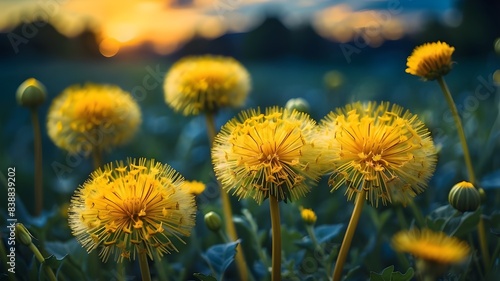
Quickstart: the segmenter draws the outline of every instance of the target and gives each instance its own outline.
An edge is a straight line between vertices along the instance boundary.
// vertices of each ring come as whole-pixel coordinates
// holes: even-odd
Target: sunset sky
[[[30,21],[34,18],[48,20],[65,36],[74,36],[88,26],[98,34],[101,53],[106,56],[111,56],[117,53],[120,48],[133,47],[146,42],[151,42],[158,53],[167,54],[175,50],[194,36],[198,35],[208,38],[214,38],[229,32],[242,32],[250,30],[259,24],[267,11],[272,11],[279,16],[286,25],[292,27],[309,21],[318,33],[323,37],[342,42],[350,41],[357,33],[369,37],[371,46],[378,46],[385,40],[397,40],[405,33],[417,31],[429,14],[437,15],[445,24],[454,25],[460,24],[461,15],[454,7],[455,0],[434,1],[430,0],[392,0],[388,1],[370,0],[335,1],[330,0],[163,0],[7,0],[1,0],[0,5],[0,30],[7,31],[20,23]]]

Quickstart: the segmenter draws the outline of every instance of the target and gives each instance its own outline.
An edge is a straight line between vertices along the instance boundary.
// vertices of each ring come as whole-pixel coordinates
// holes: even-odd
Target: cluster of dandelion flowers
[[[74,85],[67,88],[57,97],[53,101],[49,109],[47,123],[48,135],[57,146],[72,153],[88,153],[95,147],[102,149],[108,149],[124,143],[133,137],[141,123],[141,112],[137,103],[129,93],[114,85],[90,84],[81,85]]]
[[[372,102],[365,103],[355,102],[328,114],[321,122],[319,126],[321,145],[325,150],[323,160],[327,165],[332,173],[329,180],[332,191],[345,184],[347,188],[346,193],[349,200],[363,188],[367,193],[367,198],[373,206],[377,206],[380,198],[384,204],[392,202],[393,197],[405,203],[409,197],[413,197],[424,190],[435,169],[436,161],[436,151],[429,131],[419,119],[408,111],[403,111],[403,107],[385,102],[380,103]]]
[[[110,163],[92,173],[90,177],[74,194],[69,209],[69,226],[79,242],[89,251],[100,248],[100,256],[105,262],[113,252],[117,260],[121,261],[125,258],[134,259],[139,252],[146,251],[151,260],[157,253],[159,257],[177,250],[170,238],[174,237],[183,243],[181,236],[189,236],[194,223],[196,209],[193,195],[183,188],[183,178],[169,166],[155,161],[142,158],[138,160],[128,159],[127,163],[119,162],[114,165]]]
[[[222,107],[239,107],[243,105],[250,90],[250,75],[241,63],[231,57],[204,55],[206,56],[192,56],[181,59],[173,65],[165,77],[164,86],[164,91],[166,103],[176,111],[181,112],[185,115],[195,115],[205,112],[213,112]]]
[[[415,48],[411,55],[407,58],[407,67],[406,72],[410,74],[418,76],[426,80],[433,80],[448,73],[451,69],[452,65],[451,57],[455,49],[447,44],[448,43],[437,41],[439,42],[427,43]]]
[[[408,253],[412,255],[416,258],[440,264],[448,265],[458,263],[464,260],[469,255],[470,249],[468,244],[454,237],[449,236],[445,233],[441,232],[435,232],[428,229],[415,229],[407,231],[401,231],[394,235],[392,239],[392,246],[396,251]]]
[[[321,172],[319,161],[321,154],[320,148],[314,145],[316,124],[307,114],[297,111],[291,111],[277,107],[266,108],[265,113],[261,113],[260,109],[252,109],[242,112],[223,126],[220,133],[216,136],[212,150],[212,160],[216,176],[226,191],[233,190],[233,194],[241,198],[253,198],[259,204],[271,195],[275,196],[279,201],[294,200],[304,196],[320,176]]]

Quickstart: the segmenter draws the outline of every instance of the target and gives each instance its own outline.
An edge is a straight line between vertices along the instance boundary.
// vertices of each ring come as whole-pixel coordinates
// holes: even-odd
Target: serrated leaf
[[[203,281],[216,281],[218,280],[214,277],[209,275],[208,276],[201,273],[195,273],[192,275],[198,279],[198,280]]]
[[[394,273],[394,265],[392,265],[386,268],[382,271],[382,276],[384,279],[385,280],[390,281],[392,278],[391,279],[392,275],[393,271]]]
[[[209,248],[202,256],[202,257],[207,263],[213,272],[217,279],[221,279],[221,278],[226,270],[233,261],[236,254],[236,248],[240,242],[238,239],[237,241],[224,244],[215,245]]]
[[[59,268],[59,267],[62,263],[62,259],[59,259],[52,255],[46,258],[45,257],[44,265],[54,269],[55,268]]]
[[[374,272],[370,272],[370,281],[385,281],[381,274],[376,273]]]
[[[344,224],[336,224],[332,225],[321,225],[315,228],[314,227],[314,232],[317,239],[320,244],[327,242],[336,237],[340,232],[343,228]],[[301,240],[297,241],[295,241],[295,245],[299,246],[300,247],[309,249],[313,249],[312,242],[309,236],[304,236]]]
[[[490,232],[494,235],[498,237],[500,237],[500,230],[490,229]]]
[[[450,234],[455,236],[462,237],[466,234],[474,230],[478,224],[480,219],[481,213],[481,211],[479,207],[475,212],[467,212],[462,215],[459,219],[458,225],[456,227]]]
[[[394,272],[392,275],[392,281],[409,281],[413,278],[414,274],[414,271],[412,267],[409,267],[407,271],[403,274],[399,272]]]
[[[338,235],[342,229],[344,225],[342,224],[336,224],[334,225],[323,225],[319,226],[314,229],[316,237],[317,238],[319,243],[324,243],[329,241]]]
[[[375,272],[370,272],[370,280],[373,281],[409,281],[414,275],[414,271],[412,267],[408,268],[407,272],[403,274],[399,272],[394,272],[394,265],[391,265],[383,270],[380,274]]]
[[[60,260],[70,253],[74,253],[77,250],[81,248],[80,244],[75,240],[77,239],[72,239],[65,242],[60,242],[54,241],[56,242],[49,241],[45,242],[44,246],[46,251]]]

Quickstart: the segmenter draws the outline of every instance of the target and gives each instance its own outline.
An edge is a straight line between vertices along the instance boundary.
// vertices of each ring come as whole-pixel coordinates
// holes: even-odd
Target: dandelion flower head
[[[215,139],[212,151],[212,159],[216,175],[225,190],[231,191],[240,198],[253,198],[259,204],[271,195],[281,201],[294,200],[304,196],[321,175],[319,160],[321,153],[318,147],[314,145],[315,122],[305,113],[297,111],[291,111],[277,107],[266,108],[265,113],[261,113],[259,109],[245,111],[225,124]]]
[[[451,69],[452,64],[451,57],[455,49],[446,43],[438,41],[439,42],[427,43],[415,48],[411,55],[407,58],[407,67],[406,72],[413,75],[419,76],[426,80],[434,80],[439,77],[447,74]]]
[[[329,113],[320,123],[321,145],[326,151],[323,156],[323,161],[328,164],[332,173],[329,180],[332,191],[345,184],[347,188],[346,193],[349,200],[364,188],[367,192],[367,198],[373,206],[377,206],[380,198],[384,204],[391,201],[393,196],[404,203],[410,198],[424,191],[428,181],[434,172],[436,163],[436,151],[429,131],[417,116],[397,105],[391,105],[387,102],[380,103],[372,102],[365,103],[356,102]]]
[[[104,149],[109,149],[117,145],[123,144],[134,136],[141,123],[141,114],[139,106],[130,94],[113,85],[85,84],[84,86],[74,85],[67,88],[57,97],[53,101],[49,109],[47,123],[48,135],[57,146],[72,153],[89,153],[94,145]]]
[[[129,159],[126,164],[121,162],[106,164],[104,168],[94,171],[86,182],[78,188],[73,197],[69,209],[69,225],[76,238],[88,252],[100,248],[100,256],[105,262],[112,253],[118,261],[125,259],[135,259],[136,255],[144,250],[152,260],[155,252],[159,257],[177,250],[172,241],[173,237],[183,243],[181,236],[189,236],[191,229],[194,225],[194,218],[196,210],[194,196],[182,188],[183,178],[169,166],[154,161],[142,158],[138,160]]]
[[[172,107],[176,112],[181,112],[185,115],[196,115],[205,112],[212,112],[222,107],[239,107],[243,105],[250,89],[250,76],[246,69],[239,62],[233,58],[229,57],[205,55],[206,56],[193,56],[184,58],[175,63],[166,75],[164,83],[164,91],[166,103]]]
[[[397,233],[392,239],[392,246],[396,251],[408,253],[417,258],[429,261],[447,265],[458,263],[464,260],[469,255],[470,249],[469,245],[455,237],[451,237],[442,232],[435,232],[428,229],[418,230],[417,228],[409,231],[402,231]]]

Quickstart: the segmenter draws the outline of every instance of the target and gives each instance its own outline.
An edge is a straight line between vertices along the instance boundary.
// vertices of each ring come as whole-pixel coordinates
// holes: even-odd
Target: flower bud
[[[477,210],[481,203],[481,197],[479,191],[474,187],[472,183],[463,181],[453,186],[449,193],[448,199],[451,206],[457,210],[462,212],[473,211]]]
[[[31,235],[24,225],[21,223],[17,223],[15,227],[16,234],[16,238],[19,239],[20,242],[25,245],[28,246],[32,244],[32,240]]]
[[[306,224],[313,225],[317,221],[317,217],[315,213],[312,209],[301,208],[301,215],[302,219]]]
[[[222,220],[220,216],[216,213],[212,211],[211,211],[206,214],[205,213],[204,220],[206,225],[210,230],[214,232],[218,232],[221,228],[222,224]]]
[[[294,110],[301,111],[299,112],[309,113],[310,109],[309,103],[304,99],[302,98],[295,98],[287,101],[285,108],[291,111]]]
[[[40,105],[45,101],[46,97],[46,88],[42,83],[37,80],[33,78],[29,78],[21,84],[18,88],[16,93],[16,97],[17,101],[21,106],[34,108]]]

